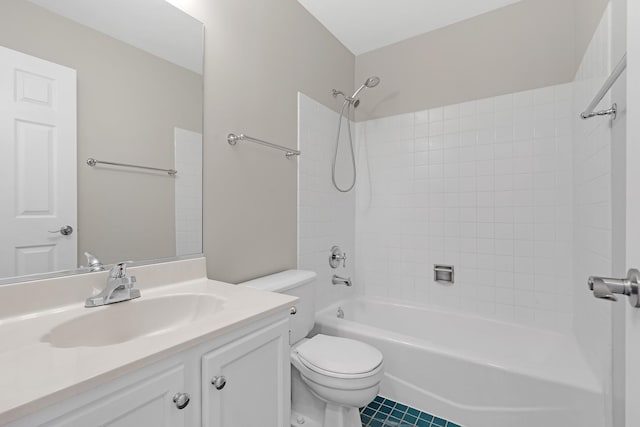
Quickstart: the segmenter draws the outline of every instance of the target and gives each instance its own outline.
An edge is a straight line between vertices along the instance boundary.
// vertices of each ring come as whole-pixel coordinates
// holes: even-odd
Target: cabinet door
[[[290,399],[290,368],[288,335],[289,331],[288,318],[271,326],[251,334],[206,355],[202,358],[203,388],[202,395],[203,427],[282,427],[289,426]],[[224,376],[224,381],[219,380],[217,386],[212,383],[212,379]]]
[[[110,427],[185,427],[185,410],[179,410],[173,400],[174,395],[179,392],[184,392],[184,367],[180,365],[114,393],[106,396],[98,401],[74,411],[52,422],[46,424],[47,427],[89,427],[93,426]]]

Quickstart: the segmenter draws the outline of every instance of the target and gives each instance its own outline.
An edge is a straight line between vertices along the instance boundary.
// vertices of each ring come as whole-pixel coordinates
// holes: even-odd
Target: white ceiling
[[[29,0],[32,2],[51,11],[164,59],[200,74],[203,74],[203,25],[193,18],[166,1],[160,0]]]
[[[437,29],[520,1],[522,0],[297,0],[352,52],[357,55]]]

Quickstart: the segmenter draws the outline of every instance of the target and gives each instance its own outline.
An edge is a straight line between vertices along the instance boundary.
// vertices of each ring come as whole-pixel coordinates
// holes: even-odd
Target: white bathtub
[[[384,353],[386,371],[380,393],[384,396],[468,427],[604,427],[604,399],[601,387],[588,367],[571,336],[453,313],[399,304],[384,300],[358,299],[345,301],[317,314],[315,332],[357,339],[374,345]],[[337,317],[338,305],[344,312],[344,320]]]

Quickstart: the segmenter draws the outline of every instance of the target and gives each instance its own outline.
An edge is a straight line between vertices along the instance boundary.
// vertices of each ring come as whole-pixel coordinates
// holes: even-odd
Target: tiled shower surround
[[[359,123],[357,127],[359,181],[356,193],[356,217],[357,279],[366,295],[387,297],[444,307],[513,322],[566,330],[572,326],[572,97],[571,84],[512,94]],[[451,286],[434,283],[433,264],[455,265],[455,284]]]
[[[299,142],[302,153],[299,166],[299,267],[319,272],[319,308],[353,293],[460,311],[509,322],[574,333],[596,372],[606,369],[609,344],[600,346],[588,338],[595,334],[605,338],[611,310],[586,292],[585,274],[611,275],[611,164],[609,119],[599,118],[583,121],[576,118],[610,71],[610,12],[608,8],[581,64],[575,82],[357,123],[355,127],[358,173],[355,192],[340,194],[331,185],[331,167],[338,113],[301,94],[299,98]],[[327,261],[328,249],[334,244],[344,245],[349,255],[347,270],[330,271]],[[455,265],[455,285],[443,285],[433,281],[433,264]],[[354,289],[334,291],[329,279],[332,273],[354,276]],[[342,174],[350,168],[344,162],[338,166]],[[347,150],[340,152],[339,159],[349,159]],[[342,134],[341,146],[346,148],[346,131]]]
[[[508,321],[558,329],[569,330],[572,319],[572,89],[566,84],[358,123],[355,127],[358,168],[358,181],[355,193],[339,194],[331,185],[330,171],[338,114],[305,96],[300,94],[300,148],[305,153],[300,160],[299,267],[319,271],[321,287],[330,277],[326,256],[332,244],[344,244],[350,253],[352,234],[355,227],[355,288],[360,293],[440,306]],[[449,287],[433,281],[433,264],[455,265],[455,284]],[[320,306],[332,303],[323,287]],[[355,200],[355,223],[353,219],[353,196]]]

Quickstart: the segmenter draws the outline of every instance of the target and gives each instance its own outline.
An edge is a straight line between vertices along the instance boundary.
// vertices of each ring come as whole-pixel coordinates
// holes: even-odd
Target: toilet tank
[[[306,336],[313,328],[315,321],[315,302],[314,289],[313,285],[317,276],[315,272],[302,270],[288,270],[282,272],[241,283],[240,285],[247,286],[266,291],[276,292],[298,297],[299,301],[296,305],[296,314],[290,315],[290,343],[292,344],[297,342]]]

